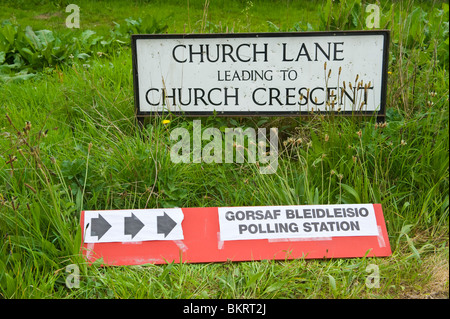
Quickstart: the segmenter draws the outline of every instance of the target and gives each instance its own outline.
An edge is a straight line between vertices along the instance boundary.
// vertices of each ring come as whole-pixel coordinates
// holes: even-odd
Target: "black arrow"
[[[103,235],[112,227],[104,218],[104,217],[99,214],[98,216],[100,217],[96,218],[92,218],[91,221],[92,225],[91,232],[91,236],[98,236],[98,240],[100,240]]]
[[[144,226],[144,224],[132,213],[132,217],[125,217],[124,222],[124,231],[125,235],[131,235],[133,239],[134,237]]]
[[[157,219],[157,232],[158,234],[163,233],[165,236],[166,237],[177,224],[173,219],[171,219],[164,211],[164,215],[162,216],[158,216]]]

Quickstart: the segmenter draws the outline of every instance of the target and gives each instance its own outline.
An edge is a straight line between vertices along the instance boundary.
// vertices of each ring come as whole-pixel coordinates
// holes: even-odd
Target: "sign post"
[[[147,116],[169,113],[177,115],[199,116],[216,114],[220,116],[288,116],[309,115],[313,112],[332,113],[339,115],[352,115],[385,117],[389,35],[389,30],[349,31],[280,33],[198,34],[132,35],[133,70],[135,94],[136,115],[138,119]]]

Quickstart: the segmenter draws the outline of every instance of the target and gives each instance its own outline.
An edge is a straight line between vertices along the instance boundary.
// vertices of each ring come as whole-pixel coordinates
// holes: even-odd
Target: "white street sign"
[[[333,111],[339,114],[352,114],[360,111],[365,114],[384,113],[388,52],[389,31],[352,31],[248,34],[132,35],[135,95],[138,115],[150,115],[169,111],[188,115],[221,114],[226,115],[253,114],[257,115],[308,114],[311,110],[324,112]]]

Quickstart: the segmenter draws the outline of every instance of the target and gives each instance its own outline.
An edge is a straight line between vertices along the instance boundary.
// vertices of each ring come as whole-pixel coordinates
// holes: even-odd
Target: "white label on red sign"
[[[225,241],[235,240],[266,239],[307,238],[361,236],[378,236],[378,229],[373,204],[347,204],[343,205],[315,205],[293,206],[266,206],[244,207],[218,207],[220,230],[220,240]]]
[[[85,211],[84,214],[84,242],[89,243],[112,242],[134,242],[154,240],[183,240],[182,222],[184,217],[182,210],[179,208],[171,209],[151,209],[129,210],[93,211]]]

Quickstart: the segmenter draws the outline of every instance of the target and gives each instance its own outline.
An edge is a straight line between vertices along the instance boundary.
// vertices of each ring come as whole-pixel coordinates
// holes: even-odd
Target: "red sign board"
[[[214,207],[162,209],[98,211],[82,211],[80,223],[82,230],[82,253],[90,263],[102,257],[102,263],[109,265],[121,265],[160,264],[175,262],[199,263],[235,261],[269,260],[335,258],[368,257],[381,257],[391,255],[391,250],[381,205],[377,204],[348,204],[342,205],[268,206],[246,207]]]

